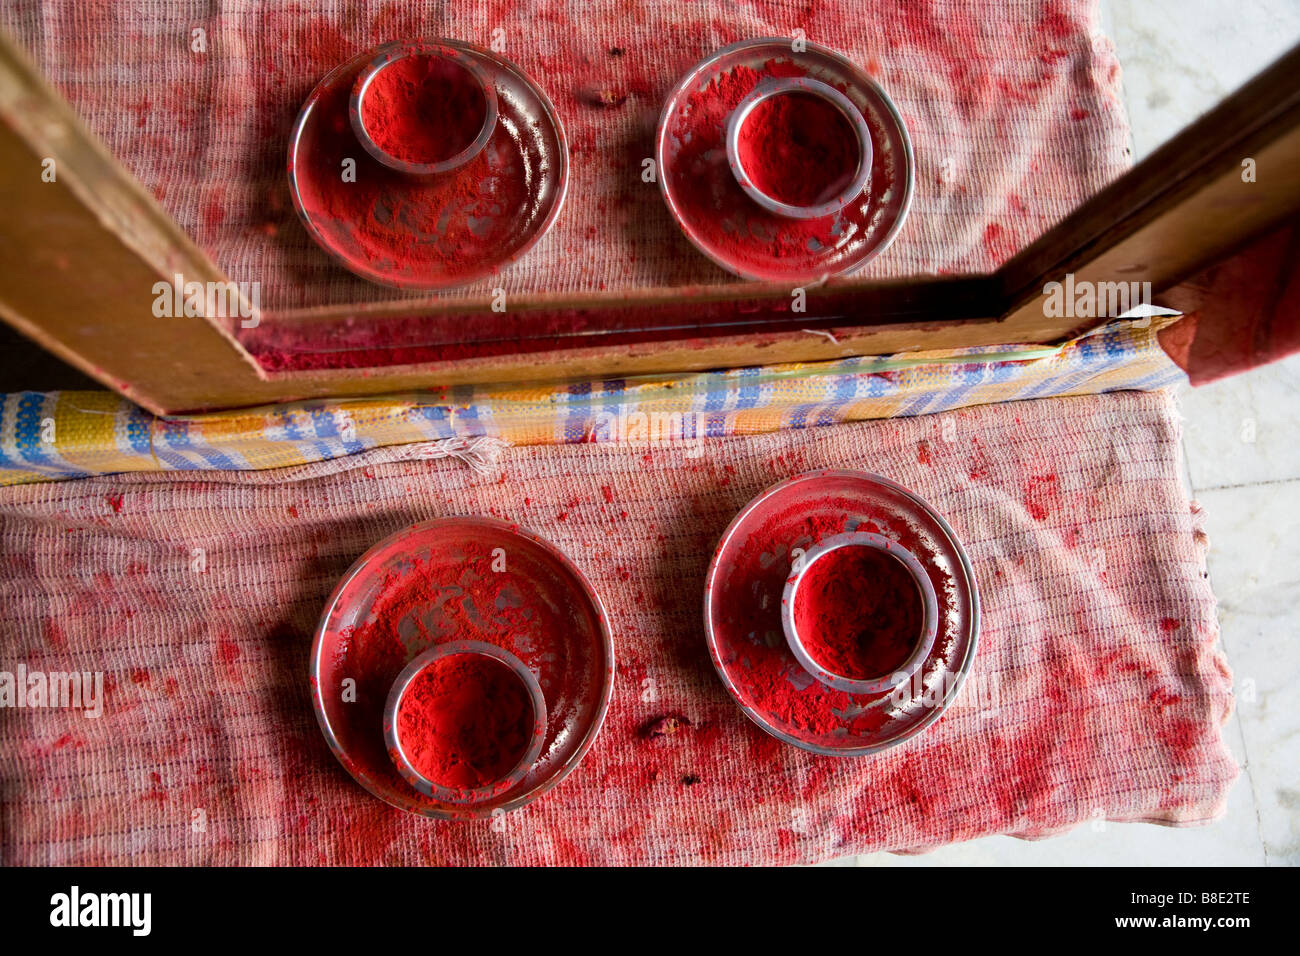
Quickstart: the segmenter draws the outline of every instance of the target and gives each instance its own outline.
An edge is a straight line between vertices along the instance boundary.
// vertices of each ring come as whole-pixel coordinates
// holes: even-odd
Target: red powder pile
[[[397,60],[379,71],[369,85],[363,101],[362,119],[365,129],[377,146],[397,159],[416,164],[442,162],[465,150],[481,132],[486,117],[487,101],[480,83],[465,67],[443,58],[416,55]]]
[[[905,662],[914,649],[921,634],[923,613],[920,593],[908,570],[900,561],[882,550],[865,547],[841,547],[824,554],[808,568],[799,586],[794,612],[796,629],[810,657],[829,672],[856,680],[890,676]]]
[[[844,716],[856,703],[853,696],[820,684],[799,665],[787,647],[781,624],[781,594],[791,570],[789,556],[792,547],[807,549],[826,537],[852,530],[881,531],[873,521],[851,526],[851,513],[804,515],[794,508],[770,518],[757,532],[749,536],[734,570],[720,588],[717,600],[722,613],[717,625],[717,635],[723,659],[739,663],[733,670],[742,699],[783,724],[815,734],[831,734],[845,725]],[[857,733],[871,733],[885,721],[879,710],[864,710],[852,723]]]
[[[789,93],[770,97],[760,102],[746,118],[738,137],[738,156],[743,170],[755,187],[772,198],[792,206],[813,206],[830,200],[845,188],[857,169],[859,149],[853,129],[841,112],[823,98],[806,93]]]
[[[445,787],[461,790],[475,789],[491,784],[508,774],[524,756],[533,728],[533,710],[525,686],[518,676],[501,662],[481,654],[455,654],[433,662],[416,676],[403,696],[396,718],[398,738],[412,766],[426,778]]]

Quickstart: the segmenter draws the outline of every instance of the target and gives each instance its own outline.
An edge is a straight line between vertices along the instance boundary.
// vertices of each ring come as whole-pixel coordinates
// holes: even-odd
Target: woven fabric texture
[[[321,462],[276,472],[144,474],[0,488],[0,670],[104,672],[102,716],[66,709],[0,707],[0,852],[5,863],[768,863],[808,861],[867,851],[917,849],[999,832],[1034,837],[1099,818],[1193,825],[1219,815],[1237,770],[1220,736],[1232,699],[1205,571],[1205,535],[1179,478],[1179,426],[1169,393],[1126,393],[990,405],[931,416],[708,440],[692,450],[673,443],[548,445],[508,449],[488,477],[451,460]],[[367,796],[338,765],[319,733],[309,703],[307,652],[325,597],[349,564],[373,542],[416,520],[473,512],[514,519],[556,542],[588,575],[610,609],[618,663],[613,699],[602,734],[573,775],[538,801],[495,820],[448,824],[407,816]],[[865,759],[822,758],[776,742],[741,715],[713,671],[704,645],[700,595],[706,564],[719,534],[744,502],[778,478],[826,466],[869,469],[912,487],[949,520],[971,554],[985,614],[975,668],[951,710],[924,734],[893,750]],[[651,737],[643,729],[669,714],[688,720],[675,735]]]
[[[757,36],[796,36],[836,49],[870,72],[896,102],[915,143],[917,186],[910,218],[895,244],[861,274],[879,277],[986,270],[1012,255],[1126,168],[1128,129],[1119,98],[1119,68],[1110,42],[1099,32],[1097,0],[1007,0],[972,4],[946,0],[784,0],[637,4],[608,0],[347,2],[284,3],[247,0],[178,0],[88,4],[71,0],[11,0],[0,7],[0,25],[17,38],[90,126],[231,278],[262,283],[261,306],[272,310],[400,297],[353,277],[316,248],[294,214],[284,171],[288,136],[298,110],[320,77],[354,54],[384,41],[415,36],[448,36],[499,49],[539,83],[554,103],[569,137],[572,171],[567,205],[553,231],[522,260],[499,275],[448,295],[461,301],[483,303],[499,285],[509,294],[594,292],[737,281],[697,253],[678,232],[654,184],[642,181],[642,160],[653,156],[653,133],[667,92],[692,65],[725,44]]]
[[[630,439],[684,440],[824,425],[839,421],[918,415],[970,405],[1023,398],[1165,387],[1185,378],[1157,342],[1157,333],[1174,319],[1161,317],[1115,322],[1058,347],[1012,346],[859,357],[837,362],[744,368],[697,374],[579,382],[553,386],[466,386],[435,393],[294,403],[266,408],[161,419],[108,392],[0,393],[0,485],[127,471],[256,470],[334,459],[381,446],[493,437],[514,444],[622,441]]]

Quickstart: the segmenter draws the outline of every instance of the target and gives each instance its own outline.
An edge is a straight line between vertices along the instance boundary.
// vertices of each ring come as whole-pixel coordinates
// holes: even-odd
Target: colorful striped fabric
[[[381,446],[480,436],[496,437],[514,445],[598,441],[674,441],[939,412],[964,406],[1038,397],[1166,387],[1185,377],[1158,346],[1155,332],[1176,320],[1172,316],[1117,321],[1058,347],[1005,346],[852,358],[840,361],[746,368],[696,374],[613,379],[554,386],[472,386],[363,399],[324,400],[182,417],[156,418],[109,391],[0,393],[0,485],[134,471],[259,470],[333,459]]]

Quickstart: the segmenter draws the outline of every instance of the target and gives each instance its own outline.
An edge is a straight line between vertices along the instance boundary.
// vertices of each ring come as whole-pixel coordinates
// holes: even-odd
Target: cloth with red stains
[[[930,416],[683,443],[536,446],[509,450],[497,476],[479,476],[455,462],[350,459],[261,473],[142,474],[0,488],[0,670],[104,670],[107,696],[98,720],[67,710],[0,709],[0,856],[8,863],[792,863],[874,851],[924,848],[996,833],[1041,837],[1096,818],[1194,825],[1219,816],[1237,771],[1220,735],[1232,698],[1206,575],[1203,521],[1180,481],[1178,417],[1170,393],[1120,393],[983,406]],[[436,823],[387,808],[348,777],[323,740],[309,704],[308,647],[327,595],[352,561],[378,539],[422,519],[475,512],[517,521],[556,543],[590,578],[610,612],[618,664],[612,702],[603,730],[573,775],[538,800],[495,821]],[[700,599],[707,562],[722,531],[746,501],[778,479],[824,467],[871,469],[915,490],[948,519],[969,552],[982,593],[984,617],[977,658],[959,697],[941,720],[903,746],[866,759],[823,758],[780,743],[743,717],[713,670],[705,647]]]
[[[1097,0],[1015,0],[975,5],[936,0],[759,0],[753,3],[627,3],[616,0],[504,0],[450,5],[439,0],[329,0],[280,4],[178,0],[88,4],[70,0],[11,0],[0,7],[0,26],[15,37],[96,134],[233,280],[261,282],[261,306],[276,310],[403,297],[352,276],[317,248],[295,216],[285,175],[288,134],[311,88],[332,68],[360,51],[396,38],[447,36],[498,49],[537,81],[555,104],[569,140],[572,164],[566,207],[554,229],[520,263],[437,300],[489,305],[494,287],[511,297],[540,292],[566,294],[739,283],[699,253],[678,233],[654,182],[643,181],[643,161],[654,156],[654,130],[668,91],[689,68],[724,45],[753,37],[802,35],[846,55],[880,81],[903,115],[916,149],[916,192],[908,222],[893,246],[859,274],[870,277],[985,271],[1009,257],[1126,169],[1128,128],[1119,97],[1119,68],[1112,45],[1100,32]]]

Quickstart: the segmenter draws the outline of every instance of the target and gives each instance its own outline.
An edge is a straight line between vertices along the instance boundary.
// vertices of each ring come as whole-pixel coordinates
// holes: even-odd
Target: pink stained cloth
[[[1218,816],[1237,772],[1219,731],[1231,708],[1230,676],[1219,650],[1200,519],[1179,478],[1179,426],[1169,393],[1122,393],[977,407],[933,416],[665,445],[559,445],[509,449],[496,476],[481,477],[453,461],[384,461],[387,452],[265,473],[130,475],[0,489],[0,670],[105,671],[107,694],[100,718],[66,710],[0,709],[0,853],[6,863],[790,863],[879,850],[914,850],[999,832],[1034,837],[1100,818],[1193,825]],[[328,752],[311,712],[306,668],[312,628],[336,579],[369,545],[410,522],[470,512],[515,519],[559,545],[587,574],[611,611],[618,669],[608,721],[592,749],[569,779],[537,801],[494,822],[444,823],[403,815],[362,792]],[[749,722],[726,694],[706,654],[700,610],[703,573],[718,536],[744,502],[778,478],[826,466],[869,469],[912,487],[949,520],[970,553],[983,596],[984,621],[976,663],[960,697],[939,723],[905,745],[867,759],[822,758],[779,743]],[[675,735],[649,737],[643,729],[666,715],[688,720]]]
[[[0,21],[111,150],[233,280],[261,282],[261,306],[271,310],[382,300],[404,295],[354,278],[316,247],[294,214],[285,175],[288,136],[298,110],[318,80],[340,62],[383,41],[418,36],[447,36],[501,49],[546,91],[559,113],[570,143],[571,178],[566,205],[555,227],[527,256],[498,275],[438,298],[481,304],[498,285],[509,294],[619,292],[653,287],[737,283],[681,237],[654,184],[642,181],[642,160],[653,156],[654,131],[666,94],[690,67],[725,44],[754,37],[796,35],[842,52],[877,78],[901,110],[916,150],[916,193],[909,219],[894,245],[859,274],[870,277],[985,271],[1010,257],[1128,167],[1128,128],[1119,97],[1119,67],[1110,42],[1098,32],[1097,0],[1009,0],[980,3],[928,0],[763,0],[749,3],[627,3],[620,0],[500,0],[491,4],[414,0],[263,3],[241,0],[85,4],[74,0],[10,0],[0,7]],[[203,52],[196,52],[194,30],[203,30]]]

